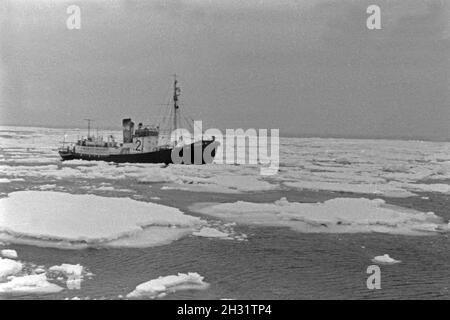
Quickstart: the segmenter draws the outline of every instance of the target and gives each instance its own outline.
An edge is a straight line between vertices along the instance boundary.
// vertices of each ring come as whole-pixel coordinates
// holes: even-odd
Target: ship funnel
[[[123,125],[123,143],[132,143],[133,140],[134,124],[129,117],[128,119],[123,119],[122,123]]]

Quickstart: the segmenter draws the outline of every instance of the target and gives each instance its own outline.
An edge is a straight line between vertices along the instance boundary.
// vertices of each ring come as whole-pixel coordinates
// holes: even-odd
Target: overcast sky
[[[310,136],[418,138],[450,140],[450,100],[449,89],[450,53],[449,6],[445,0],[352,0],[290,0],[87,0],[81,1],[31,0],[1,0],[0,8],[0,124],[10,124],[81,127],[87,117],[96,119],[99,127],[120,127],[121,119],[128,116],[151,122],[167,100],[173,72],[179,75],[185,112],[204,123],[204,127],[231,128],[279,128],[283,135]],[[366,29],[367,6],[374,3],[381,7],[382,30]],[[71,3],[81,7],[81,30],[68,30],[66,26],[66,9]]]

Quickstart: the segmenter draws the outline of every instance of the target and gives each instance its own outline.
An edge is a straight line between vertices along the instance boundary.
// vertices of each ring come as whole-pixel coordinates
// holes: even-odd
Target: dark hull
[[[196,149],[193,144],[180,148],[175,149],[171,148],[150,152],[130,154],[98,155],[76,153],[70,150],[58,151],[63,161],[75,159],[93,161],[102,161],[120,163],[162,163],[169,164],[174,163],[172,155],[173,152],[177,153],[178,157],[174,158],[176,163],[187,164],[205,164],[213,161],[215,154],[215,149],[218,145],[218,143],[212,140],[204,140],[201,144],[201,149],[199,143],[196,143]],[[203,157],[204,150],[213,143],[215,144],[209,147],[211,157],[207,158]],[[201,151],[201,155],[197,154],[197,159],[195,156],[195,150]]]

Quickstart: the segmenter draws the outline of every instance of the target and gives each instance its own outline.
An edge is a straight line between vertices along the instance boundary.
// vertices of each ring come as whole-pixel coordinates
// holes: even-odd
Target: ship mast
[[[88,139],[90,136],[90,125],[93,120],[94,119],[83,119],[86,120],[88,123]]]
[[[178,102],[178,98],[181,92],[180,87],[177,86],[178,82],[175,74],[174,76],[173,97],[174,116],[173,117],[173,129],[175,132],[175,145],[177,142],[178,138],[176,134],[178,117],[178,111],[179,107]]]

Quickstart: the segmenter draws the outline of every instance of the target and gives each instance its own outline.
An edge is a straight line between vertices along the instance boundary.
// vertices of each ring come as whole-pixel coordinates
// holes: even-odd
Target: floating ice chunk
[[[193,233],[194,236],[206,237],[211,238],[229,238],[229,235],[214,228],[208,227],[203,227],[202,229],[198,231]]]
[[[79,290],[81,287],[81,282],[83,281],[84,273],[83,275],[84,267],[79,264],[74,265],[72,264],[64,264],[57,266],[53,266],[49,268],[49,271],[58,272],[63,274],[67,277],[66,284],[67,288],[71,290],[75,290],[75,289]]]
[[[235,221],[239,223],[267,226],[288,227],[300,232],[356,233],[371,232],[378,232],[396,234],[413,234],[422,235],[444,231],[448,229],[441,218],[431,213],[426,213],[387,204],[382,199],[348,198],[337,198],[328,200],[322,203],[307,203],[289,202],[283,198],[273,203],[255,203],[240,201],[234,203],[198,204],[191,206],[191,210],[229,221]]]
[[[80,290],[81,288],[81,282],[84,280],[81,278],[74,277],[70,276],[66,281],[66,285],[69,290]]]
[[[121,192],[134,193],[135,191],[130,189],[120,188],[122,189],[117,189],[111,186],[106,186],[102,185],[104,186],[96,187],[98,188],[90,186],[82,187],[80,188],[85,189],[99,191],[110,191]]]
[[[134,193],[135,191],[131,189],[121,188],[123,189],[115,189],[115,191],[119,192]]]
[[[290,204],[286,197],[282,197],[280,200],[276,200],[275,203],[276,205],[281,206],[288,206]]]
[[[374,263],[387,264],[394,264],[402,262],[400,261],[392,258],[387,254],[385,254],[381,256],[377,256],[372,259],[372,260]]]
[[[64,274],[67,276],[72,276],[81,277],[83,273],[83,269],[85,268],[79,264],[74,265],[72,264],[62,264],[58,266],[53,266],[49,268],[50,271],[59,272]]]
[[[60,292],[64,289],[55,284],[48,282],[47,278],[45,274],[41,274],[37,275],[29,275],[18,277],[12,277],[8,282],[4,283],[0,283],[0,294],[5,295],[13,295],[36,294],[47,294]]]
[[[202,280],[205,278],[201,276],[197,273],[190,273],[184,274],[179,272],[178,275],[171,275],[157,278],[141,284],[137,286],[135,290],[125,296],[128,298],[138,298],[142,297],[155,298],[162,297],[169,293],[181,290],[198,290],[205,289],[210,285]]]
[[[4,259],[0,258],[0,280],[9,276],[19,273],[22,269],[23,266],[22,263],[9,259]]]
[[[127,198],[120,198],[102,197],[94,195],[75,195],[66,193],[49,191],[20,191],[11,193],[8,197],[0,199],[0,239],[16,243],[25,243],[46,246],[68,248],[73,244],[75,248],[90,246],[108,246],[110,242],[115,242],[116,247],[119,240],[128,239],[126,246],[131,246],[134,239],[140,248],[145,245],[144,241],[147,236],[144,231],[149,232],[154,228],[163,228],[170,231],[167,236],[164,232],[158,232],[158,239],[153,238],[149,245],[163,244],[174,238],[174,232],[178,230],[180,236],[185,234],[187,229],[193,231],[205,222],[199,218],[183,214],[179,209],[162,205],[138,201]],[[144,240],[140,239],[140,235],[144,236]]]
[[[38,187],[41,190],[50,190],[56,188],[56,184],[45,184]]]
[[[34,272],[37,274],[45,273],[46,271],[43,267],[39,267],[35,269],[34,268]]]
[[[17,259],[18,256],[16,251],[15,250],[7,249],[3,249],[5,250],[1,250],[0,253],[3,257],[11,259]]]
[[[101,186],[97,188],[95,188],[95,190],[106,191],[114,191],[115,189],[114,187],[110,186]]]

